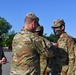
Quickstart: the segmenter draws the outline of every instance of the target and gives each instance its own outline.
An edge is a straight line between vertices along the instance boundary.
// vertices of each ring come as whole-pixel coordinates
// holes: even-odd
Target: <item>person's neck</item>
[[[35,32],[28,27],[29,26],[24,26],[24,30],[25,29],[33,33]]]
[[[30,31],[29,27],[26,25],[24,25],[24,29],[29,30]]]
[[[63,37],[65,32],[64,32],[60,35],[61,39]]]

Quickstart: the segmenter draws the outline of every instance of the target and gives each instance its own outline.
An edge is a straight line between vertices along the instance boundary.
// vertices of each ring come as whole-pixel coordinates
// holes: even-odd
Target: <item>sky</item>
[[[39,17],[39,21],[40,25],[42,25],[44,28],[44,35],[46,32],[48,37],[52,32],[53,34],[53,31],[51,27],[53,25],[53,21],[57,19],[64,19],[65,23],[65,31],[71,36],[76,38],[76,32],[75,34],[76,30],[76,0],[0,0],[0,17],[5,18],[7,22],[9,22],[12,26],[11,31],[14,30],[16,32],[18,32],[23,28],[24,24],[24,19],[27,14],[27,13],[31,12],[35,13],[35,15]]]

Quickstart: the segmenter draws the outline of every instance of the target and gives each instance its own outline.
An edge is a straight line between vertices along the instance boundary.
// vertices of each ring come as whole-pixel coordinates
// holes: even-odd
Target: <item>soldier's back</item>
[[[11,66],[11,75],[15,74],[24,75],[30,74],[28,75],[32,74],[33,75],[34,72],[35,74],[36,70],[38,74],[40,69],[39,68],[39,62],[38,58],[39,60],[39,55],[37,51],[36,52],[36,47],[34,45],[33,39],[35,39],[35,36],[30,32],[26,30],[22,30],[20,33],[16,34],[13,40],[12,48],[13,52],[13,54]]]

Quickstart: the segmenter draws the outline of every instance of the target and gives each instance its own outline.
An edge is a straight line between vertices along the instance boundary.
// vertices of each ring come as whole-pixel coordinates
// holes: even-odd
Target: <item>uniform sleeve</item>
[[[63,66],[62,68],[63,69],[61,70],[66,72],[67,70],[71,72],[73,70],[74,60],[75,62],[74,50],[74,43],[73,39],[69,38],[67,42],[68,54],[68,65],[67,66]]]
[[[53,57],[55,53],[55,48],[52,44],[52,43],[45,39],[43,39],[37,42],[35,42],[36,47],[38,52],[40,55],[44,55],[44,57],[50,58],[48,57]]]

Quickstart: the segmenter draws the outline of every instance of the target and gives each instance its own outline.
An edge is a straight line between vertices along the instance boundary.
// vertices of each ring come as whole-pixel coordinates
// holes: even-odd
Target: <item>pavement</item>
[[[12,51],[10,50],[8,51],[4,51],[5,55],[6,56],[9,63],[2,65],[2,75],[10,75],[10,66],[12,55]]]

